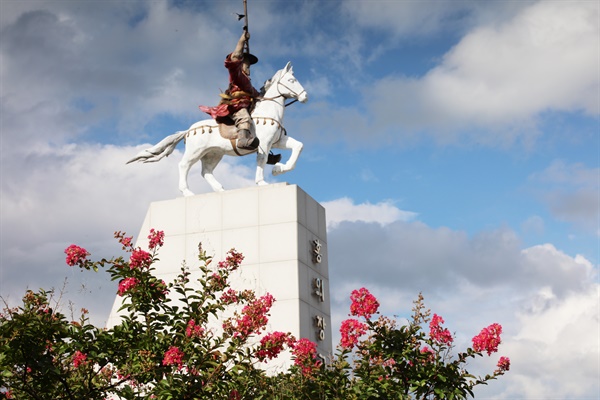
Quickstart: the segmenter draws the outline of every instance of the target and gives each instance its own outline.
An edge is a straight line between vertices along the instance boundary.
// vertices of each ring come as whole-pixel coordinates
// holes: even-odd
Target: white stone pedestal
[[[290,332],[297,338],[307,338],[317,343],[319,354],[328,357],[332,352],[325,209],[296,185],[280,183],[270,185],[198,195],[151,203],[135,245],[147,249],[147,236],[151,228],[165,231],[165,244],[159,251],[160,261],[155,264],[157,276],[167,282],[172,282],[180,272],[183,260],[190,267],[198,264],[198,243],[201,242],[208,255],[214,255],[214,263],[225,259],[226,253],[233,247],[245,257],[237,277],[232,277],[232,287],[236,289],[254,289],[259,297],[267,292],[272,294],[276,300],[271,310],[267,332],[277,331]],[[121,297],[117,296],[107,323],[108,328],[119,322],[117,311],[121,305]],[[287,368],[291,363],[289,354],[280,356],[278,361],[269,364],[269,368]]]

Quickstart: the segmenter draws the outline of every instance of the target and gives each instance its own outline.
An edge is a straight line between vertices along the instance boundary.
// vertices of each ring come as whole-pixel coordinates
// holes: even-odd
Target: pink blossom
[[[155,249],[155,248],[163,246],[164,242],[164,231],[156,231],[152,228],[148,237],[149,241],[149,249]]]
[[[369,318],[378,311],[379,303],[377,300],[367,289],[363,287],[362,289],[352,291],[350,298],[352,302],[350,307],[350,311],[351,315],[356,316],[362,316],[367,319],[371,319]]]
[[[194,321],[193,319],[188,322],[186,329],[186,336],[189,337],[200,337],[204,333],[204,329],[201,325],[196,325],[195,319]]]
[[[238,293],[234,290],[230,288],[227,291],[223,292],[220,298],[221,302],[222,302],[227,305],[238,303],[239,299],[238,297]]]
[[[284,346],[293,346],[294,342],[294,338],[291,334],[276,331],[268,334],[261,338],[260,345],[256,353],[256,357],[261,361],[266,361],[275,358],[284,348]]]
[[[472,339],[473,345],[473,349],[477,352],[487,351],[488,355],[492,355],[490,354],[498,351],[498,347],[501,343],[500,335],[502,332],[502,326],[496,323],[495,323],[485,328],[476,336]]]
[[[267,294],[257,299],[253,302],[245,306],[242,310],[241,317],[237,318],[234,326],[230,321],[226,321],[223,325],[224,329],[236,337],[246,338],[253,333],[257,333],[266,326],[268,319],[267,315],[274,301],[272,294],[267,293]]]
[[[315,368],[317,368],[322,364],[317,358],[317,347],[315,343],[305,338],[301,338],[301,339],[297,341],[292,350],[292,353],[294,357],[294,364],[300,367],[304,376],[310,376]]]
[[[165,353],[162,364],[166,366],[172,365],[176,365],[178,370],[182,368],[184,354],[179,348],[175,346],[171,346]]]
[[[152,262],[152,258],[149,253],[143,250],[138,248],[132,252],[129,263],[130,269],[144,268],[150,266]]]
[[[341,324],[340,331],[341,335],[340,344],[342,348],[350,349],[358,343],[359,337],[365,334],[368,328],[366,324],[354,319],[346,319]]]
[[[85,263],[86,259],[90,254],[88,251],[83,248],[76,245],[72,244],[64,251],[67,256],[66,261],[67,265],[71,266],[78,265],[82,266]]]
[[[453,338],[450,332],[447,328],[441,328],[440,325],[444,323],[444,319],[440,316],[436,314],[434,314],[432,319],[429,325],[430,327],[430,337],[435,341],[441,344],[450,344],[453,342]]]
[[[87,355],[78,350],[73,354],[73,358],[72,362],[74,367],[77,368],[82,365],[85,365],[87,359]]]
[[[123,279],[119,284],[118,289],[118,293],[121,297],[122,296],[127,292],[133,289],[140,282],[137,278],[133,277]]]
[[[498,370],[495,372],[499,373],[502,372],[509,371],[510,367],[510,359],[507,357],[501,356],[497,364]]]
[[[211,281],[211,286],[217,291],[221,291],[227,287],[227,283],[226,278],[217,273],[213,273],[209,278],[210,283]]]
[[[433,362],[435,359],[435,353],[430,347],[426,346],[425,346],[420,350],[421,354],[426,355],[426,361]]]
[[[244,258],[242,254],[237,252],[235,249],[231,249],[228,253],[225,260],[218,263],[219,268],[225,269],[231,271],[238,269],[240,265]]]
[[[122,245],[123,250],[124,249],[132,247],[132,241],[133,237],[132,236],[128,237],[122,236],[123,237],[119,237],[119,241]]]

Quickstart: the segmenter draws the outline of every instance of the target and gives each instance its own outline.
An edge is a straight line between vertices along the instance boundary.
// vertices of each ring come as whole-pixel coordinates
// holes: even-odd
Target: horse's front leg
[[[292,151],[291,155],[286,164],[278,163],[273,167],[272,174],[277,175],[293,170],[295,167],[298,159],[303,148],[303,144],[299,141],[292,138],[288,136],[284,136],[279,142],[274,145],[274,147],[284,149],[288,149]]]
[[[264,178],[264,168],[266,164],[267,160],[267,155],[270,150],[270,147],[268,148],[263,147],[262,141],[258,148],[257,159],[257,166],[255,178],[255,183],[261,186],[268,185]]]

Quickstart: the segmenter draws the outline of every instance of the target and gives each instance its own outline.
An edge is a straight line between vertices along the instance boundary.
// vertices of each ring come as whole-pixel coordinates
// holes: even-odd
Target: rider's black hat
[[[255,56],[249,53],[243,53],[244,58],[247,59],[250,65],[256,64],[258,62],[258,58]]]

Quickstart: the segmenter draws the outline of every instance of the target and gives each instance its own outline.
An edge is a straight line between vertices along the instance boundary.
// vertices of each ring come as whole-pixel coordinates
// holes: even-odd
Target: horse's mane
[[[283,70],[278,70],[272,78],[267,80],[264,84],[260,91],[261,96],[263,96],[267,92],[274,82],[278,81],[281,75]]]

